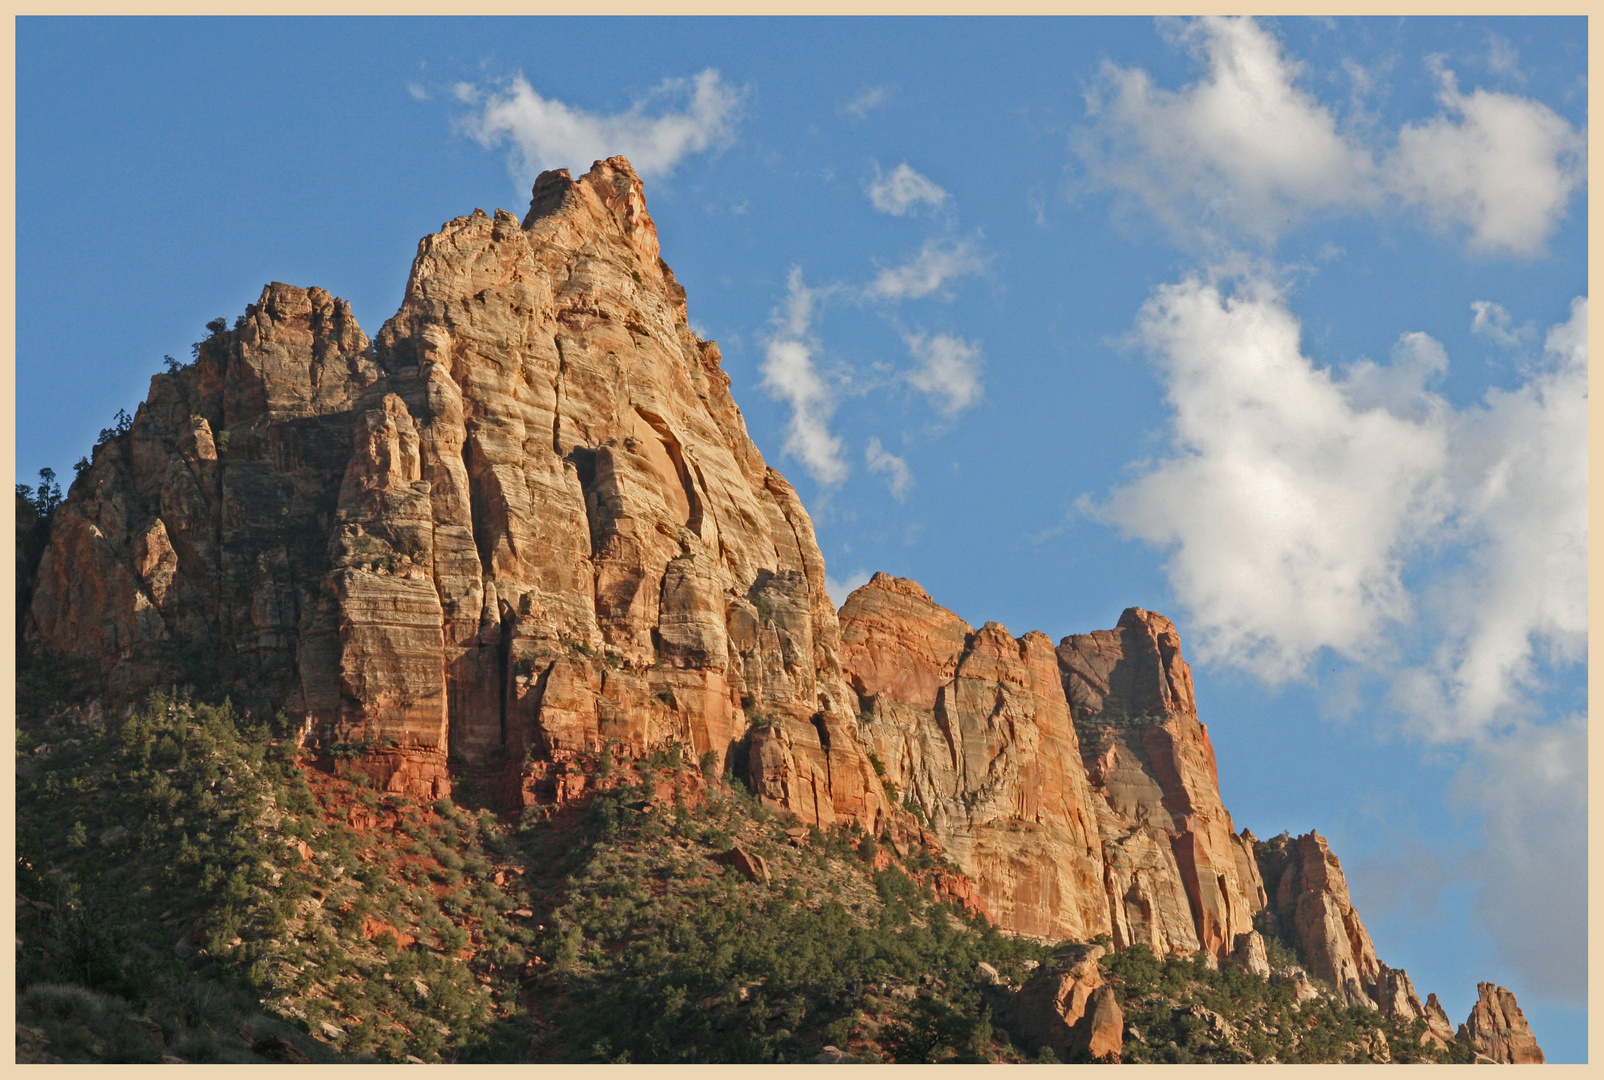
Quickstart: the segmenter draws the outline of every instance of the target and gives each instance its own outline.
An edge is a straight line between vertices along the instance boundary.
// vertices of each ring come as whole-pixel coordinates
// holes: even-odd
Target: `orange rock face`
[[[634,756],[677,742],[711,772],[740,771],[761,799],[811,825],[855,824],[903,856],[917,843],[946,854],[962,872],[937,877],[940,892],[1017,934],[1231,959],[1260,974],[1269,967],[1256,918],[1344,1000],[1447,1026],[1399,972],[1382,965],[1351,904],[1339,864],[1319,835],[1256,844],[1222,806],[1213,751],[1174,625],[1161,615],[1130,607],[1114,628],[1062,639],[969,625],[911,581],[878,574],[835,612],[811,521],[792,486],[762,459],[730,394],[718,347],[689,330],[685,293],[664,261],[639,179],[625,159],[611,158],[576,180],[562,170],[538,178],[527,215],[474,211],[420,241],[400,309],[370,342],[344,302],[321,290],[271,283],[231,329],[219,321],[190,364],[155,376],[129,428],[102,441],[51,523],[49,543],[18,595],[31,598],[22,631],[33,648],[74,656],[105,677],[110,699],[131,699],[158,685],[212,681],[253,712],[288,711],[313,746],[341,750],[382,789],[432,802],[465,772],[509,803],[574,804],[594,794],[601,755]],[[1103,1055],[1120,1053],[1113,996],[1093,1009],[1096,962],[1050,987],[1051,1028],[1081,1031]],[[1488,991],[1464,1030],[1490,1056],[1542,1058],[1513,1002]]]
[[[880,574],[849,597],[840,615],[843,663],[861,710],[861,732],[899,800],[923,817],[947,854],[975,881],[985,908],[1001,927],[1045,938],[1085,940],[1109,932],[1107,909],[1100,895],[1101,865],[1094,813],[1051,642],[1038,632],[1017,640],[996,623],[973,632],[959,617],[935,604],[916,583]]]
[[[130,431],[98,447],[93,466],[74,485],[39,572],[28,633],[38,646],[94,662],[124,696],[200,668],[250,703],[306,716],[315,742],[359,744],[421,794],[455,767],[495,771],[534,757],[548,774],[502,786],[531,793],[558,786],[554,767],[613,745],[628,754],[676,739],[722,771],[757,720],[775,735],[758,756],[776,801],[810,821],[884,821],[889,809],[857,736],[854,698],[840,674],[838,629],[811,523],[792,489],[759,455],[729,394],[717,347],[689,331],[684,292],[662,259],[639,180],[625,159],[610,159],[576,181],[563,172],[542,175],[525,219],[501,212],[456,218],[420,243],[401,308],[370,344],[342,302],[319,290],[270,285],[233,330],[215,331],[191,366],[156,376]]]
[[[1343,1003],[1378,1008],[1378,998],[1403,1007],[1406,1019],[1425,1014],[1406,979],[1399,987],[1396,976],[1384,976],[1385,967],[1379,962],[1372,942],[1351,902],[1339,861],[1318,832],[1295,839],[1282,835],[1258,845],[1266,886],[1273,894],[1272,912],[1278,932],[1291,939],[1313,975],[1333,985]]]
[[[1461,1042],[1469,1043],[1480,1054],[1496,1063],[1525,1064],[1543,1064],[1545,1059],[1513,994],[1504,988],[1488,982],[1480,982],[1478,986],[1478,1000],[1466,1022],[1459,1027],[1457,1037]]]
[[[1162,616],[1133,607],[1124,612],[1116,630],[1066,637],[1057,649],[1065,693],[1083,733],[1081,748],[1091,786],[1100,797],[1098,821],[1105,869],[1104,883],[1116,947],[1142,943],[1159,955],[1203,950],[1218,961],[1230,957],[1239,935],[1253,931],[1253,916],[1265,905],[1265,893],[1250,844],[1236,833],[1220,798],[1214,752],[1205,726],[1198,722],[1192,680],[1173,624]]]

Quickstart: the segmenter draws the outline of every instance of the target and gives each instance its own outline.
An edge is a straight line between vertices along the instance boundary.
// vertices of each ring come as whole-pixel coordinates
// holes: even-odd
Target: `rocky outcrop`
[[[843,665],[861,709],[861,731],[898,800],[916,809],[947,854],[976,882],[985,908],[1002,927],[1045,938],[1085,940],[1109,932],[1107,909],[1100,895],[1101,867],[1094,812],[1051,641],[1038,632],[1016,639],[995,622],[974,631],[953,613],[936,605],[916,583],[880,573],[849,597],[840,614]]]
[[[458,217],[420,243],[401,308],[370,344],[342,302],[319,290],[272,284],[231,330],[219,322],[191,365],[156,377],[128,432],[105,441],[72,489],[41,562],[28,633],[38,647],[88,660],[120,695],[165,681],[214,677],[239,699],[306,717],[315,742],[363,746],[369,766],[424,796],[446,781],[447,767],[509,771],[514,796],[555,800],[580,787],[569,766],[610,743],[626,754],[675,739],[724,768],[757,722],[766,730],[757,779],[769,799],[813,823],[858,819],[878,829],[889,809],[857,736],[855,708],[839,667],[839,631],[810,521],[791,487],[761,459],[731,398],[717,347],[689,331],[684,292],[663,260],[638,176],[617,157],[575,181],[564,171],[542,174],[523,220],[501,211]],[[516,766],[531,755],[538,764],[520,781]]]
[[[1106,985],[1098,962],[1107,952],[1099,945],[1075,945],[1060,949],[1041,967],[1037,969],[1005,1006],[1004,1017],[1008,1030],[1032,1046],[1050,1046],[1061,1060],[1068,1058],[1077,1044],[1086,1042],[1083,1022],[1096,992]]]
[[[1380,963],[1372,942],[1350,900],[1340,863],[1323,836],[1313,832],[1295,839],[1285,834],[1257,844],[1257,853],[1270,903],[1264,917],[1272,932],[1291,944],[1312,974],[1334,987],[1343,1004],[1366,1006],[1408,1019],[1427,1015],[1405,973]]]
[[[1050,1047],[1060,1060],[1118,1060],[1123,1049],[1124,1017],[1112,986],[1107,985],[1098,962],[1107,951],[1100,945],[1074,945],[1059,950],[1010,997],[1002,999],[1002,1015],[1010,1032],[1015,1033],[1030,1047]]]
[[[1265,893],[1250,842],[1233,832],[1233,824],[1219,797],[1216,761],[1206,728],[1198,721],[1190,670],[1181,655],[1179,636],[1168,618],[1132,607],[1124,612],[1116,629],[1066,637],[1057,648],[1065,695],[1073,710],[1084,763],[1096,800],[1106,893],[1116,947],[1142,943],[1160,955],[1201,950],[1219,962],[1230,956],[1239,935],[1252,931],[1254,915],[1265,905]]]
[[[190,362],[156,375],[132,422],[108,432],[48,523],[19,519],[21,626],[31,648],[69,656],[103,679],[111,702],[169,683],[209,683],[256,713],[288,712],[311,745],[340,755],[386,790],[432,801],[466,772],[513,804],[579,802],[595,791],[599,760],[679,743],[713,775],[737,771],[762,801],[814,826],[850,825],[904,856],[916,841],[952,861],[933,876],[939,893],[1015,933],[1204,957],[1269,974],[1263,932],[1284,941],[1341,1000],[1447,1027],[1402,973],[1382,965],[1351,904],[1339,864],[1319,835],[1257,843],[1223,808],[1212,747],[1174,625],[1156,612],[1127,608],[1115,628],[1062,639],[968,624],[911,581],[878,574],[835,612],[811,521],[792,487],[762,459],[731,396],[718,347],[690,331],[685,294],[663,259],[639,179],[625,159],[609,158],[576,180],[564,169],[539,176],[526,215],[474,211],[421,240],[400,308],[370,342],[344,302],[319,289],[272,283],[231,327],[217,319]],[[1110,994],[1089,1021],[1095,959],[1088,970],[1039,976],[1058,1029],[1082,1031],[1078,1052],[1119,1053]],[[1464,1030],[1513,1056],[1519,1015],[1487,996]],[[755,880],[767,875],[756,855],[734,865]]]
[[[1448,1018],[1435,993],[1429,993],[1423,1010],[1427,1025],[1427,1032],[1423,1037],[1423,1041],[1429,1040],[1444,1049],[1455,1038],[1455,1031]]]
[[[1543,1064],[1545,1059],[1513,994],[1504,988],[1488,982],[1480,982],[1478,986],[1478,999],[1465,1023],[1460,1026],[1456,1036],[1459,1041],[1468,1044],[1479,1054],[1495,1063],[1516,1064]]]
[[[1256,930],[1238,936],[1231,958],[1232,962],[1245,971],[1264,979],[1269,979],[1273,973],[1268,958],[1264,939]]]

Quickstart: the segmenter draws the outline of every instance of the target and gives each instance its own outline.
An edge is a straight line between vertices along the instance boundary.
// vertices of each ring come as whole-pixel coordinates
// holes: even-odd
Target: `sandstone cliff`
[[[1466,1022],[1459,1027],[1457,1038],[1473,1047],[1479,1055],[1495,1063],[1516,1064],[1543,1064],[1545,1059],[1513,994],[1507,989],[1482,981],[1478,986],[1478,1000]]]
[[[878,828],[887,810],[862,748],[838,660],[838,631],[810,521],[790,485],[762,461],[728,392],[717,348],[688,330],[684,293],[663,261],[638,177],[617,157],[574,182],[565,171],[542,175],[524,221],[502,212],[457,218],[421,242],[400,310],[370,344],[344,304],[321,290],[271,284],[232,330],[218,329],[184,369],[156,376],[129,432],[97,447],[92,466],[75,484],[39,571],[30,635],[42,648],[91,660],[120,694],[206,667],[239,693],[304,717],[315,741],[364,746],[366,763],[394,788],[432,794],[448,785],[448,751],[462,769],[511,765],[501,780],[549,799],[583,787],[574,762],[610,741],[630,753],[676,738],[722,768],[757,723],[754,772],[762,791],[810,821],[829,823],[844,815]],[[541,767],[520,776],[516,767],[531,755]]]
[[[824,562],[802,502],[749,439],[716,346],[689,330],[685,294],[662,257],[639,179],[624,158],[610,158],[575,181],[565,170],[540,175],[526,216],[475,211],[421,240],[400,309],[370,341],[343,302],[320,289],[270,284],[231,329],[219,320],[191,364],[157,375],[128,429],[103,441],[53,518],[24,621],[28,643],[100,671],[114,700],[156,685],[210,679],[255,710],[287,710],[313,746],[345,750],[386,789],[432,799],[467,774],[516,806],[584,798],[603,750],[634,757],[676,741],[715,772],[738,771],[762,800],[814,825],[852,824],[902,850],[913,839],[946,854],[966,876],[948,889],[1007,930],[1052,940],[1099,940],[1270,971],[1260,930],[1288,944],[1339,1000],[1447,1025],[1419,1001],[1405,974],[1382,965],[1352,906],[1338,862],[1319,835],[1260,842],[1236,829],[1220,798],[1215,758],[1173,623],[1134,607],[1112,629],[1063,638],[968,625],[913,582],[879,573],[836,612],[824,588]],[[1513,1060],[1524,1042],[1509,1010],[1495,1002],[1471,1018],[1468,1037]]]

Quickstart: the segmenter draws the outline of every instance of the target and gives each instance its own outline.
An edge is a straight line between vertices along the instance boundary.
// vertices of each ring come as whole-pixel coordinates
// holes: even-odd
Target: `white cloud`
[[[1489,254],[1530,256],[1539,252],[1585,178],[1585,139],[1549,108],[1533,99],[1479,89],[1466,96],[1458,91],[1453,72],[1442,71],[1440,100],[1446,111],[1419,125],[1405,125],[1399,134],[1397,152],[1387,163],[1392,188],[1405,198],[1424,207],[1440,227],[1469,226],[1471,248]]]
[[[841,107],[842,112],[853,114],[862,120],[872,111],[886,103],[895,87],[882,85],[866,89],[857,98]]]
[[[1176,36],[1203,58],[1208,69],[1201,79],[1175,92],[1156,87],[1147,72],[1108,64],[1086,102],[1093,126],[1078,136],[1076,148],[1094,180],[1134,196],[1179,236],[1207,244],[1249,239],[1266,244],[1312,212],[1395,212],[1400,207],[1419,206],[1440,229],[1468,229],[1468,246],[1484,254],[1530,256],[1539,252],[1585,179],[1585,138],[1552,110],[1534,99],[1480,89],[1462,95],[1452,73],[1438,69],[1442,114],[1418,124],[1404,124],[1393,148],[1378,133],[1369,141],[1343,128],[1330,108],[1296,84],[1301,67],[1269,32],[1250,18],[1203,18],[1184,24]],[[1358,101],[1369,88],[1369,74],[1349,63]]]
[[[948,334],[925,335],[915,334],[904,338],[911,352],[920,363],[919,367],[908,373],[906,377],[911,384],[934,399],[939,410],[949,416],[955,415],[978,400],[982,392],[980,373],[982,363],[980,346]]]
[[[913,486],[914,479],[905,459],[884,450],[878,437],[871,437],[866,448],[866,461],[870,472],[886,473],[888,477],[888,485],[893,496],[899,503],[905,499],[907,490]]]
[[[1246,277],[1232,294],[1200,278],[1160,288],[1138,317],[1138,334],[1165,378],[1173,416],[1169,454],[1093,512],[1152,543],[1169,547],[1168,578],[1198,635],[1198,658],[1237,667],[1272,683],[1302,676],[1319,650],[1331,649],[1359,665],[1345,673],[1390,684],[1388,721],[1427,743],[1467,747],[1468,763],[1456,786],[1465,805],[1482,813],[1483,847],[1463,864],[1464,879],[1477,885],[1477,913],[1506,962],[1549,995],[1577,1002],[1585,997],[1585,961],[1575,947],[1585,928],[1586,717],[1541,722],[1548,680],[1585,662],[1587,638],[1587,304],[1577,297],[1568,320],[1547,334],[1543,360],[1517,389],[1491,389],[1480,403],[1457,411],[1430,390],[1449,364],[1441,345],[1423,333],[1404,334],[1386,366],[1363,361],[1338,374],[1318,367],[1301,352],[1299,326],[1280,295],[1264,281]],[[1488,306],[1489,327],[1508,321]]]
[[[983,270],[985,261],[969,243],[961,241],[949,242],[933,239],[927,241],[914,259],[900,266],[884,269],[863,291],[869,299],[892,301],[921,298],[936,292],[952,279]]]
[[[1574,300],[1570,320],[1551,330],[1544,345],[1548,364],[1515,390],[1490,389],[1483,406],[1466,410],[1453,418],[1447,481],[1456,498],[1455,539],[1468,547],[1467,564],[1438,586],[1438,607],[1448,628],[1431,669],[1408,673],[1400,692],[1423,734],[1436,739],[1470,738],[1520,717],[1525,692],[1538,689],[1543,663],[1573,663],[1585,658],[1587,626],[1587,315],[1585,298]]]
[[[882,175],[880,167],[875,164],[875,178],[866,186],[866,191],[875,209],[892,215],[901,216],[916,210],[921,204],[938,208],[948,197],[947,192],[904,162],[888,175]]]
[[[1490,301],[1474,301],[1471,306],[1474,313],[1471,329],[1473,333],[1486,337],[1502,347],[1509,349],[1519,348],[1532,335],[1533,329],[1530,323],[1511,329],[1511,315],[1500,305]]]
[[[834,394],[813,363],[814,346],[808,335],[818,294],[804,285],[800,268],[793,268],[789,275],[787,300],[776,318],[777,330],[765,343],[765,358],[761,367],[764,389],[772,398],[786,402],[792,406],[784,452],[796,458],[821,485],[844,482],[850,471],[841,454],[842,441],[830,432],[828,422],[835,409]]]
[[[463,123],[466,132],[487,148],[511,142],[510,166],[526,181],[543,169],[564,167],[582,171],[594,160],[624,154],[642,177],[666,175],[686,156],[716,147],[732,139],[741,93],[722,81],[717,70],[708,69],[689,79],[669,79],[622,114],[604,115],[590,113],[538,94],[521,74],[502,92],[485,95],[469,84],[458,84],[457,99],[481,107]],[[648,105],[663,99],[683,101],[682,109],[647,113]]]
[[[416,82],[408,82],[406,87],[409,94],[414,100],[423,101],[430,100],[430,95],[426,89],[420,84]]]
[[[1456,411],[1429,389],[1449,365],[1441,345],[1423,333],[1403,334],[1387,366],[1363,360],[1339,374],[1318,367],[1301,352],[1299,325],[1276,290],[1262,279],[1242,278],[1233,295],[1200,278],[1159,289],[1138,318],[1138,334],[1165,377],[1172,414],[1171,453],[1097,511],[1130,534],[1172,550],[1167,573],[1198,628],[1200,658],[1235,665],[1273,683],[1301,676],[1315,653],[1326,647],[1358,661],[1374,660],[1388,633],[1409,619],[1417,604],[1402,576],[1413,554],[1453,547],[1464,552],[1460,567],[1428,581],[1436,653],[1429,663],[1395,672],[1394,698],[1418,733],[1430,739],[1470,739],[1517,719],[1544,663],[1571,663],[1585,654],[1587,491],[1586,300],[1577,298],[1569,320],[1547,336],[1547,363],[1516,390],[1489,390],[1483,405]]]
[[[839,609],[849,595],[869,581],[870,575],[861,569],[842,580],[837,580],[826,573],[825,582],[826,589],[834,605]]]
[[[1259,239],[1269,239],[1308,209],[1346,205],[1359,198],[1372,167],[1369,154],[1340,135],[1334,116],[1312,96],[1293,85],[1299,66],[1284,56],[1278,42],[1252,19],[1204,18],[1185,24],[1179,38],[1205,58],[1209,69],[1204,78],[1176,93],[1157,88],[1146,71],[1104,65],[1103,85],[1088,96],[1088,112],[1097,120],[1096,141],[1084,141],[1079,149],[1098,179],[1140,197],[1154,214],[1179,231],[1191,230],[1201,216],[1205,229],[1237,228]]]
[[[1358,659],[1373,650],[1384,627],[1409,615],[1411,600],[1401,580],[1403,553],[1441,514],[1433,490],[1443,467],[1448,438],[1423,390],[1422,342],[1404,350],[1402,370],[1363,368],[1347,381],[1317,367],[1301,353],[1299,325],[1269,282],[1248,277],[1230,295],[1211,282],[1195,278],[1159,289],[1138,317],[1138,333],[1169,384],[1173,454],[1113,496],[1101,513],[1131,535],[1172,550],[1166,569],[1179,600],[1192,614],[1201,659],[1238,665],[1273,684],[1302,676],[1312,655],[1324,646]]]

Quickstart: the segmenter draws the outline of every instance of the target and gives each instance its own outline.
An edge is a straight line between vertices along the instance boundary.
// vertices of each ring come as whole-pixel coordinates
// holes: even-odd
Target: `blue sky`
[[[321,286],[348,299],[370,335],[396,310],[418,238],[476,207],[524,211],[533,172],[624,152],[642,172],[666,258],[688,290],[693,324],[719,343],[752,436],[808,503],[837,591],[880,569],[915,579],[967,620],[1059,635],[1112,626],[1126,605],[1163,611],[1179,623],[1237,827],[1328,834],[1380,953],[1462,1020],[1482,978],[1514,988],[1551,1061],[1585,1058],[1586,28],[1582,19],[1180,21],[1122,20],[19,20],[17,40],[18,476],[50,466],[65,477],[119,408],[134,409],[166,353],[184,359],[209,318],[238,315],[269,280]]]

